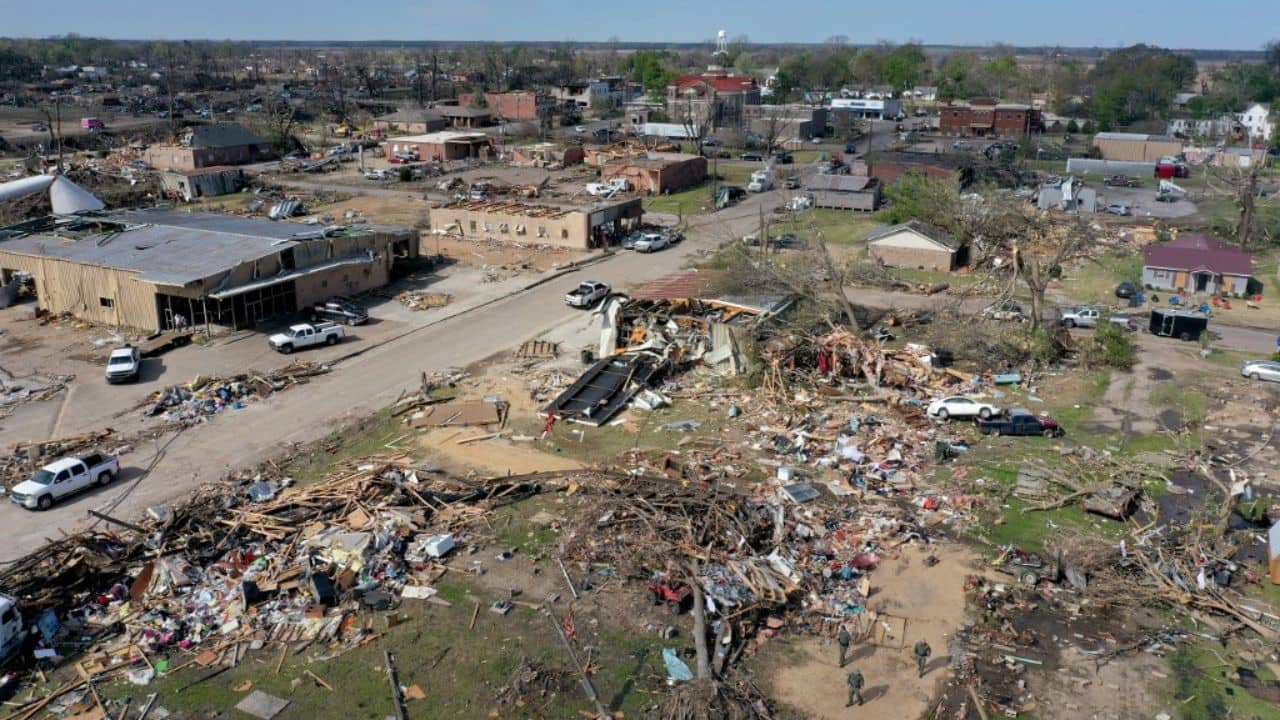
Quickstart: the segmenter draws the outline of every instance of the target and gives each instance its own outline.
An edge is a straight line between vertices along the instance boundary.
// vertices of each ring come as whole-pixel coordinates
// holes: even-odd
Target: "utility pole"
[[[54,98],[55,104],[55,138],[57,157],[57,169],[60,175],[64,171],[63,162],[63,152],[60,105],[61,99],[60,94],[55,94]]]

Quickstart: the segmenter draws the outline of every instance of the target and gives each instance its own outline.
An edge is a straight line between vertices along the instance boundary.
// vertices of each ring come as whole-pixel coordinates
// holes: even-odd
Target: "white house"
[[[1264,142],[1269,142],[1272,136],[1273,126],[1274,121],[1271,115],[1270,108],[1260,103],[1254,103],[1240,115],[1240,121],[1248,133],[1251,139],[1259,139]]]

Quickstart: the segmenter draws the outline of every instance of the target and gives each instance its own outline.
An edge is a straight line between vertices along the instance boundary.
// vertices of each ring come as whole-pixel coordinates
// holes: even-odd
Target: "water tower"
[[[718,31],[716,42],[716,49],[713,55],[728,55],[728,44],[727,31],[722,29]]]

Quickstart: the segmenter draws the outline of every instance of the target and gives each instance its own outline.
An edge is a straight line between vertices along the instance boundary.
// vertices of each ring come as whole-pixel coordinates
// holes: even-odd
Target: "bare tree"
[[[1265,156],[1261,159],[1255,156],[1250,158],[1250,165],[1246,168],[1235,167],[1218,169],[1207,169],[1206,176],[1210,188],[1219,194],[1232,196],[1239,217],[1231,230],[1236,242],[1242,249],[1247,250],[1256,239],[1270,239],[1271,229],[1259,221],[1257,202],[1258,192],[1258,184],[1265,162]]]
[[[780,138],[791,129],[791,120],[788,116],[786,110],[778,106],[768,106],[761,119],[760,132],[766,150],[772,151]]]

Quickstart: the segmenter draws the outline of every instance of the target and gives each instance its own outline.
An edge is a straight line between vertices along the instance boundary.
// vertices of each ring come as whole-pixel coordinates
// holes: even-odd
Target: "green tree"
[[[1196,61],[1191,57],[1160,48],[1139,44],[1110,53],[1097,63],[1089,75],[1089,81],[1093,88],[1093,115],[1104,125],[1126,124],[1163,115],[1172,101],[1174,94],[1191,85],[1197,74]]]
[[[947,55],[940,64],[936,73],[936,79],[940,98],[964,98],[976,94],[970,91],[970,79],[977,65],[977,58],[971,51],[963,50],[957,50]]]
[[[900,91],[907,90],[919,83],[928,64],[928,59],[919,43],[910,43],[897,47],[885,60],[882,71],[882,80]]]
[[[1079,126],[1074,118],[1069,120],[1067,124],[1065,129],[1068,134],[1075,134],[1081,131],[1080,130]]]
[[[882,50],[875,48],[867,48],[858,52],[854,58],[850,70],[852,80],[858,84],[869,85],[881,82],[886,58],[885,54]]]

